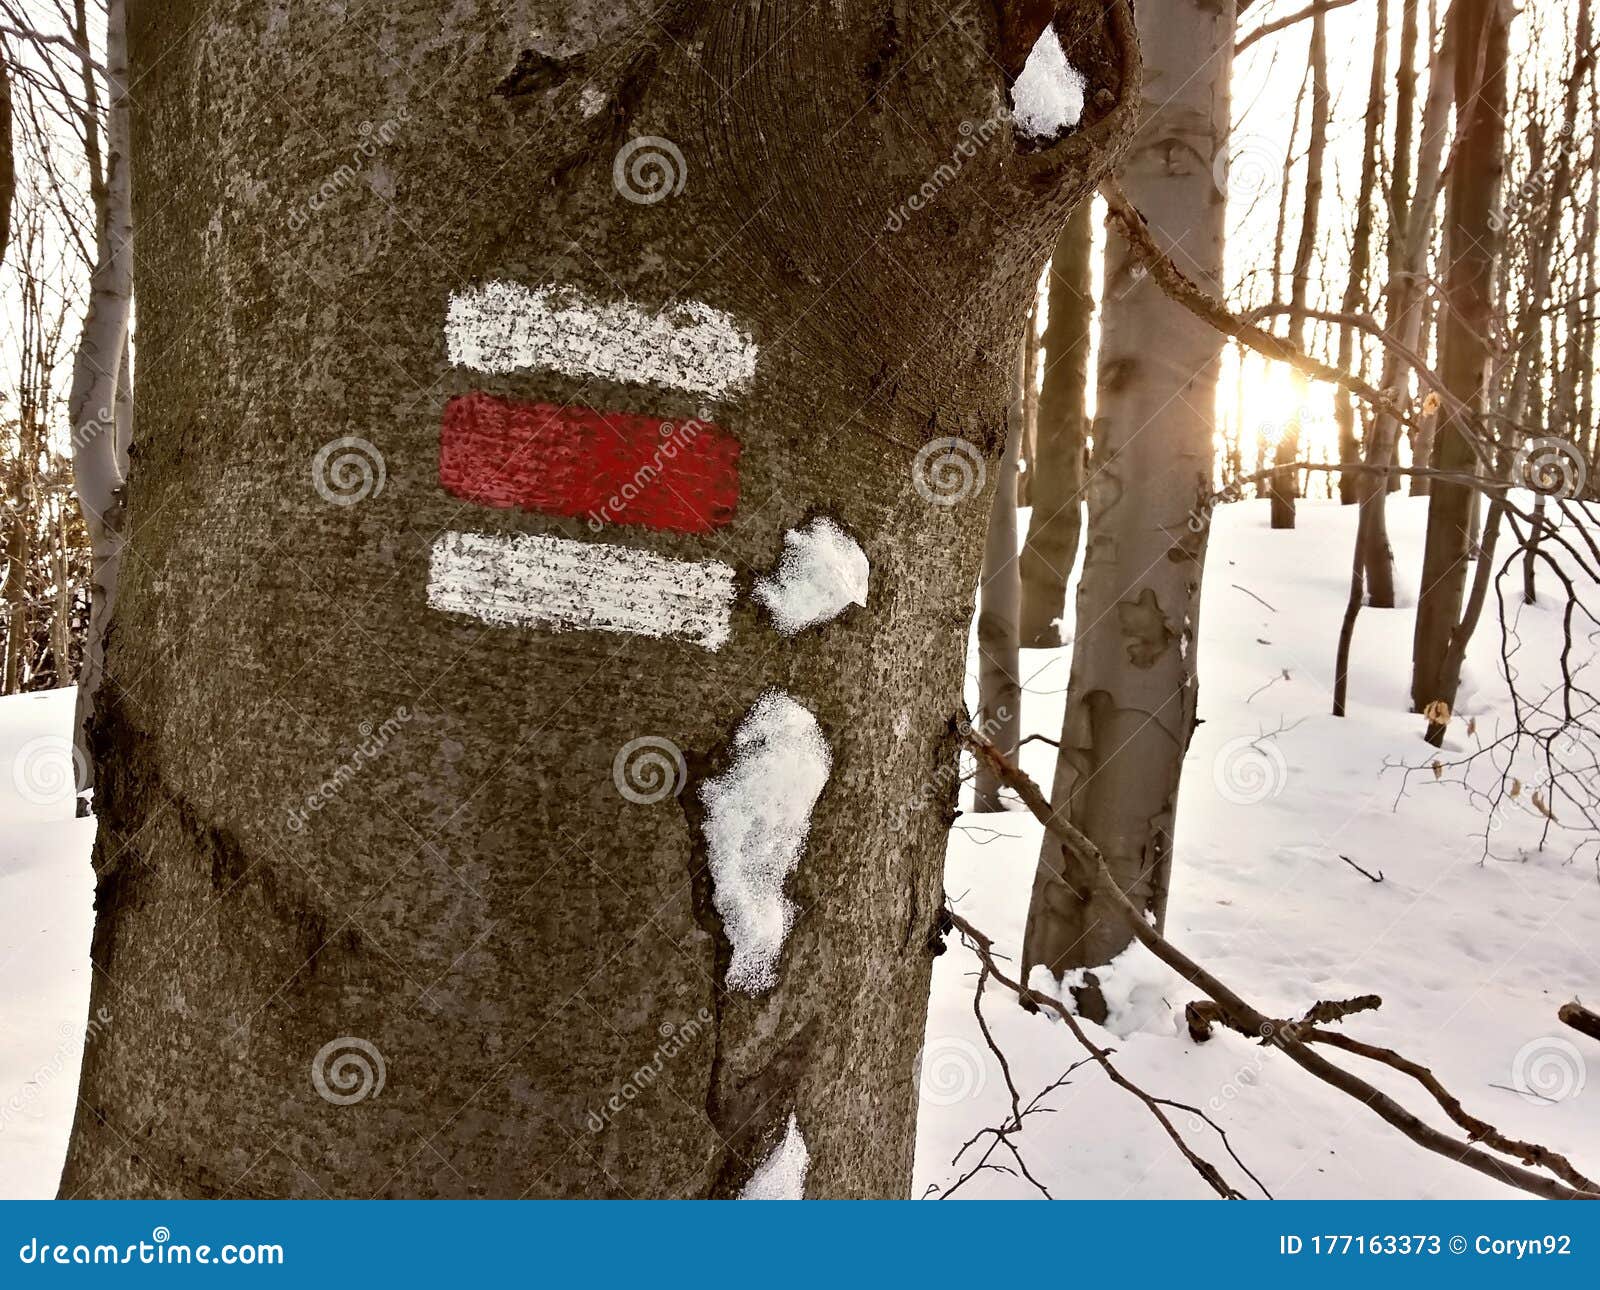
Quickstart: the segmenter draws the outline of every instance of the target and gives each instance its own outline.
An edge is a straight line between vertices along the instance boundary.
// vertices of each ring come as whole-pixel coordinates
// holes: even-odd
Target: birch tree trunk
[[[1061,3],[1056,28],[1088,87],[1080,129],[1032,144],[1012,126],[1005,95],[1046,20],[1034,6],[791,5],[513,0],[282,9],[236,0],[166,0],[130,15],[140,229],[138,382],[131,541],[96,731],[98,836],[93,1001],[116,1019],[89,1049],[62,1193],[89,1196],[551,1196],[902,1195],[909,1184],[916,1080],[956,763],[965,644],[1025,306],[1057,230],[1119,152],[1137,101],[1138,53],[1124,0]],[[593,446],[597,416],[647,456],[623,481]],[[619,492],[588,502],[574,492],[604,466]],[[673,496],[646,471],[698,483]]]
[[[116,443],[119,391],[125,381],[124,358],[127,353],[133,289],[133,240],[126,13],[126,0],[108,0],[106,50],[107,100],[103,203],[97,202],[97,261],[91,273],[89,306],[74,363],[68,406],[72,435],[74,486],[89,535],[91,551],[90,611],[76,698],[74,745],[81,803],[93,787],[92,726],[98,715],[99,692],[104,677],[106,640],[117,597],[124,540],[124,483]],[[85,128],[91,139],[98,130],[92,96],[86,109]],[[93,75],[86,69],[86,83],[92,87]]]
[[[1481,434],[1489,367],[1493,280],[1500,239],[1496,206],[1504,159],[1508,22],[1504,0],[1453,0],[1449,20],[1456,51],[1455,76],[1459,125],[1447,193],[1445,309],[1441,313],[1440,377],[1467,415],[1441,409],[1433,461],[1441,470],[1468,473],[1478,465],[1473,440]],[[1429,711],[1435,703],[1444,705],[1444,720],[1429,719],[1428,741],[1440,744],[1460,679],[1457,670],[1445,666],[1461,621],[1475,489],[1438,478],[1432,488],[1414,642],[1412,697],[1415,712]]]
[[[1141,274],[1121,237],[1109,237],[1094,449],[1088,484],[1088,531],[1067,704],[1052,801],[1098,844],[1128,895],[1159,922],[1164,917],[1179,777],[1196,716],[1195,657],[1205,526],[1191,523],[1212,493],[1216,394],[1222,344],[1219,334],[1167,299],[1158,284]],[[1141,12],[1146,78],[1143,118],[1122,177],[1124,187],[1180,268],[1208,291],[1221,296],[1225,200],[1212,168],[1228,146],[1234,12],[1233,0],[1184,0]],[[1024,943],[1024,971],[1041,964],[1056,972],[1105,964],[1131,940],[1120,919],[1064,882],[1061,849],[1047,840],[1041,852]],[[1089,1016],[1104,1015],[1099,991],[1092,986],[1079,997]]]
[[[1032,506],[1027,537],[1020,559],[1022,645],[1034,648],[1059,647],[1063,642],[1059,621],[1064,613],[1066,588],[1077,558],[1082,524],[1082,496],[1088,428],[1087,401],[1094,303],[1092,291],[1093,203],[1084,203],[1073,213],[1056,242],[1048,275],[1048,307],[1044,338],[1044,377],[1038,398],[1036,455],[1032,481]]]

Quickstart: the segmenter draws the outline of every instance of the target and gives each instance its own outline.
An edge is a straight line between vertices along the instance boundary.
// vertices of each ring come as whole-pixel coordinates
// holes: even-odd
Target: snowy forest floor
[[[1567,1152],[1579,1169],[1600,1169],[1600,1044],[1560,1025],[1555,1010],[1573,997],[1600,1003],[1600,886],[1593,843],[1573,854],[1582,835],[1557,826],[1539,850],[1544,819],[1529,799],[1545,778],[1528,765],[1524,792],[1493,815],[1447,764],[1511,725],[1494,599],[1472,644],[1437,781],[1421,718],[1408,713],[1409,661],[1427,501],[1393,498],[1388,505],[1402,608],[1363,611],[1356,626],[1347,719],[1330,716],[1336,639],[1347,596],[1355,509],[1303,500],[1297,530],[1271,532],[1266,502],[1242,502],[1216,511],[1202,596],[1199,725],[1184,768],[1167,930],[1169,938],[1271,1016],[1298,1016],[1316,1000],[1380,993],[1382,1009],[1345,1021],[1346,1031],[1424,1062],[1474,1112],[1512,1134]],[[1281,1055],[1229,1031],[1200,1046],[1188,1039],[1182,1007],[1200,994],[1135,946],[1106,980],[1111,1029],[1085,1028],[1143,1090],[1203,1108],[1276,1198],[1470,1198],[1519,1194],[1414,1145],[1354,1101],[1314,1080]],[[1213,1195],[1141,1104],[1090,1064],[1045,1098],[1016,1141],[1033,1175],[1057,1198],[1199,1197]],[[950,1161],[974,1134],[1009,1118],[1010,1094],[973,1016],[977,958],[954,935],[936,965],[924,1056],[914,1196],[949,1188],[978,1161],[990,1138]],[[1043,828],[1022,812],[962,815],[950,837],[945,883],[957,909],[1010,956],[1014,975]],[[1085,1055],[1061,1022],[1025,1012],[992,980],[983,991],[984,1014],[1025,1104]],[[1504,587],[1518,638],[1519,689],[1542,698],[1558,677],[1562,600],[1556,580],[1541,571],[1541,604],[1523,608],[1519,569]],[[1068,650],[1023,650],[1023,734],[1059,738],[1071,658]],[[1461,1136],[1412,1083],[1352,1056],[1331,1054],[1453,1136]],[[1175,1111],[1176,1127],[1246,1195],[1261,1195],[1208,1126]],[[962,1185],[956,1196],[1020,1197],[1040,1194],[1021,1174],[986,1171]],[[1056,749],[1038,740],[1022,748],[1021,766],[1049,793]],[[1499,772],[1485,760],[1470,772],[1472,788],[1489,792]],[[1596,642],[1581,634],[1573,664],[1591,658]],[[976,663],[971,666],[967,705],[976,710]],[[1371,882],[1340,856],[1384,878]],[[990,1162],[1017,1168],[1004,1148]]]
[[[1262,501],[1220,507],[1211,533],[1200,648],[1200,725],[1185,768],[1167,934],[1267,1013],[1297,1016],[1315,1000],[1379,992],[1383,1008],[1343,1023],[1350,1032],[1423,1061],[1475,1112],[1508,1132],[1567,1152],[1580,1169],[1600,1170],[1600,1077],[1600,1045],[1559,1025],[1555,1009],[1568,999],[1600,1000],[1600,884],[1594,847],[1561,822],[1550,828],[1530,798],[1544,778],[1529,765],[1524,792],[1491,814],[1484,799],[1499,773],[1486,759],[1466,773],[1447,764],[1507,728],[1510,709],[1492,600],[1470,654],[1439,777],[1407,699],[1412,622],[1426,503],[1395,497],[1389,509],[1404,608],[1363,612],[1357,626],[1347,719],[1329,717],[1335,639],[1346,598],[1354,509],[1302,501],[1297,531],[1271,533]],[[0,1198],[52,1196],[66,1147],[87,1011],[93,883],[88,860],[94,821],[75,819],[60,748],[71,727],[72,693],[61,691],[0,699]],[[1514,1194],[1405,1140],[1368,1111],[1243,1037],[1222,1031],[1202,1047],[1187,1038],[1181,1011],[1197,992],[1136,949],[1107,978],[1111,1028],[1086,1027],[1145,1091],[1202,1107],[1275,1197],[1482,1197]],[[1034,1175],[1059,1199],[1210,1196],[1141,1104],[1089,1065],[1046,1096],[1015,1140]],[[1008,1118],[1011,1098],[973,1016],[976,958],[955,938],[936,964],[923,1063],[914,1196],[949,1188],[976,1163],[986,1141],[950,1162],[971,1136]],[[964,814],[951,834],[945,883],[958,909],[1016,960],[1042,832],[1026,813]],[[1084,1056],[1062,1024],[1024,1011],[993,982],[984,990],[984,1014],[1025,1104]],[[1542,697],[1554,680],[1561,633],[1559,590],[1545,573],[1542,604],[1522,608],[1515,575],[1506,589],[1516,624],[1521,687]],[[1059,736],[1071,655],[1068,649],[1023,652],[1024,733]],[[1177,1127],[1247,1195],[1260,1194],[1209,1127],[1179,1111]],[[1020,1174],[988,1170],[960,1185],[957,1196],[1038,1196]],[[1360,1072],[1446,1130],[1452,1127],[1405,1082],[1378,1067]],[[1055,749],[1038,740],[1023,749],[1022,766],[1048,791]],[[1583,634],[1573,662],[1587,665],[1596,643]],[[1384,877],[1375,884],[1340,857]]]

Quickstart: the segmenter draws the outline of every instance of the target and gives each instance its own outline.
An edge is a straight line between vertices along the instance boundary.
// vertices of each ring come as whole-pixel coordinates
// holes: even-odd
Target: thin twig
[[[1338,854],[1341,860],[1374,883],[1381,883],[1385,880],[1381,869],[1376,876],[1344,854]]]

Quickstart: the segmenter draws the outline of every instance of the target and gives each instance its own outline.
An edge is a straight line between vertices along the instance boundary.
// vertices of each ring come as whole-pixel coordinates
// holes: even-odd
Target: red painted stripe
[[[498,508],[516,508],[589,519],[594,529],[605,523],[642,525],[661,530],[703,533],[730,523],[738,501],[740,444],[725,429],[698,419],[674,421],[630,413],[602,412],[584,407],[522,402],[477,392],[451,398],[445,406],[441,430],[440,479],[444,489],[463,500]]]

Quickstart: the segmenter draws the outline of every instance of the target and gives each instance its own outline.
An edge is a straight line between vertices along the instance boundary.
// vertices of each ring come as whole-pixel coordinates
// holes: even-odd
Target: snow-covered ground
[[[1354,513],[1330,504],[1303,503],[1298,531],[1270,533],[1264,503],[1246,502],[1216,512],[1204,599],[1199,729],[1186,767],[1168,931],[1172,938],[1267,1012],[1296,1015],[1315,1000],[1377,991],[1384,1007],[1345,1023],[1350,1032],[1424,1060],[1475,1111],[1510,1133],[1564,1149],[1580,1168],[1600,1169],[1600,1045],[1558,1025],[1554,1010],[1567,999],[1600,1000],[1600,887],[1592,848],[1573,859],[1570,836],[1537,851],[1542,819],[1523,795],[1498,814],[1484,859],[1485,811],[1454,781],[1423,770],[1402,794],[1401,762],[1424,767],[1433,759],[1407,701],[1412,611],[1363,612],[1357,631],[1348,719],[1329,717],[1334,640],[1345,600]],[[88,997],[92,822],[73,819],[70,759],[70,691],[0,699],[0,1198],[52,1195],[71,1120]],[[1199,1047],[1183,1031],[1182,1005],[1196,993],[1139,952],[1124,958],[1109,985],[1115,1032],[1087,1028],[1148,1092],[1203,1107],[1270,1191],[1280,1197],[1488,1196],[1506,1193],[1485,1178],[1423,1151],[1277,1055],[1227,1032]],[[1057,1197],[1209,1196],[1142,1106],[1089,1065],[1046,1098],[1018,1141],[1032,1171]],[[949,1162],[971,1135],[1006,1118],[1010,1097],[972,1016],[975,959],[955,939],[936,967],[923,1066],[915,1194],[956,1181],[975,1157]],[[1016,958],[1041,833],[1028,815],[964,815],[951,839],[946,883],[960,910]],[[1026,1102],[1083,1056],[1063,1025],[1022,1011],[991,983],[983,1009]],[[1449,743],[1460,752],[1469,716],[1484,740],[1507,718],[1494,623],[1486,622],[1474,645]],[[1058,735],[1070,652],[1025,651],[1026,732]],[[1545,604],[1519,612],[1523,676],[1553,675],[1559,609]],[[1405,601],[1413,601],[1425,507],[1396,498],[1389,511]],[[1176,1112],[1176,1125],[1248,1195],[1256,1191],[1208,1127]],[[961,1187],[962,1196],[1036,1196],[1019,1177],[988,1171]],[[1406,1082],[1368,1068],[1363,1073],[1448,1130]],[[1054,750],[1037,741],[1023,751],[1024,768],[1048,787]],[[1369,882],[1340,855],[1385,878]]]
[[[53,1197],[65,1154],[88,1015],[94,882],[89,860],[95,821],[75,819],[71,742],[74,691],[68,689],[0,699],[0,1199]]]
[[[1485,812],[1446,771],[1436,783],[1421,718],[1407,713],[1413,608],[1363,612],[1357,625],[1347,719],[1330,717],[1335,642],[1347,595],[1354,508],[1303,501],[1296,531],[1271,532],[1265,503],[1247,501],[1217,511],[1202,596],[1200,725],[1185,765],[1167,934],[1269,1015],[1297,1016],[1313,1001],[1378,992],[1383,1008],[1343,1023],[1350,1033],[1424,1061],[1472,1110],[1509,1133],[1566,1151],[1580,1169],[1600,1170],[1600,1045],[1559,1024],[1555,1009],[1570,998],[1600,1002],[1600,885],[1592,846],[1574,859],[1570,835],[1537,850],[1542,819],[1523,794],[1496,818],[1484,860]],[[1352,1100],[1320,1084],[1280,1055],[1229,1032],[1196,1046],[1181,1023],[1184,1003],[1200,996],[1139,948],[1124,956],[1111,983],[1113,1032],[1086,1025],[1128,1077],[1149,1092],[1204,1108],[1275,1197],[1482,1197],[1518,1194],[1413,1145]],[[1192,1197],[1212,1194],[1140,1104],[1089,1065],[1047,1098],[1017,1140],[1032,1172],[1056,1197]],[[972,1015],[976,960],[955,938],[936,966],[924,1059],[914,1195],[956,1182],[988,1140],[951,1165],[963,1142],[1009,1115],[1009,1094]],[[963,815],[951,837],[945,880],[959,910],[1016,961],[1042,832],[1030,815]],[[1026,1013],[990,982],[983,1010],[1025,1103],[1084,1055],[1062,1023]],[[1466,749],[1469,717],[1484,742],[1508,720],[1492,601],[1472,647],[1443,761]],[[1024,732],[1059,736],[1071,651],[1024,651]],[[1519,610],[1522,682],[1555,677],[1560,608],[1552,603]],[[1403,605],[1414,607],[1426,502],[1393,498],[1389,510]],[[1209,1127],[1180,1112],[1176,1126],[1247,1195],[1260,1195]],[[1332,1054],[1445,1130],[1453,1128],[1414,1085],[1350,1056]],[[988,1171],[960,1187],[961,1196],[1038,1196],[1021,1177]],[[1048,792],[1055,749],[1037,741],[1023,748],[1022,765]],[[1402,774],[1384,763],[1423,766],[1402,796]],[[1340,856],[1384,877],[1370,882]],[[1015,1168],[1003,1149],[990,1159]]]

